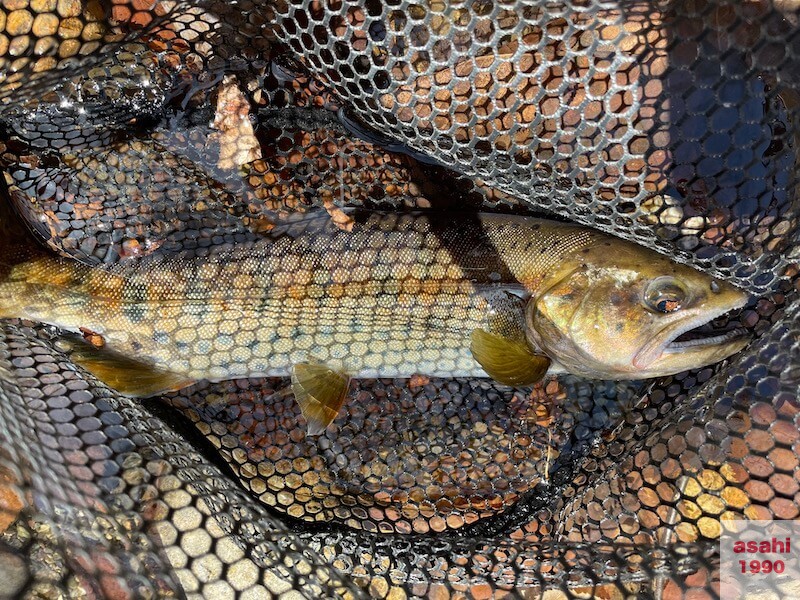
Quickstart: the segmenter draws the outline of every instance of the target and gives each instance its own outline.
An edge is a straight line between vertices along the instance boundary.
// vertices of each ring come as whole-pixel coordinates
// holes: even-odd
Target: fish
[[[291,389],[306,420],[308,435],[320,435],[335,418],[346,398],[351,378],[489,377],[504,385],[527,386],[549,374],[570,373],[588,378],[622,380],[664,376],[717,362],[741,350],[748,341],[740,330],[707,334],[695,331],[717,317],[745,305],[749,295],[735,287],[637,245],[582,226],[526,216],[491,214],[349,212],[353,227],[340,229],[324,210],[285,221],[260,238],[236,244],[185,249],[176,253],[152,254],[105,267],[92,266],[42,250],[20,240],[17,229],[2,236],[0,252],[0,318],[22,318],[50,324],[81,337],[69,346],[72,360],[120,392],[141,398],[179,389],[198,381],[262,376],[291,377]]]

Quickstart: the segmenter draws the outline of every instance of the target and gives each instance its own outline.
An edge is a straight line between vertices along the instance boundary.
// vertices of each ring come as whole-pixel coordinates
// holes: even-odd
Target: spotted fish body
[[[324,214],[277,228],[266,239],[225,248],[199,249],[168,257],[146,257],[136,263],[103,270],[44,255],[16,265],[0,294],[8,304],[15,302],[15,315],[56,324],[66,329],[97,332],[107,348],[128,356],[135,356],[189,380],[288,375],[292,365],[312,359],[355,377],[406,377],[419,372],[433,376],[487,376],[470,351],[470,332],[487,326],[487,321],[507,293],[527,297],[565,258],[606,236],[577,226],[522,217],[481,215],[467,222],[438,217],[369,213],[350,231],[341,230]]]
[[[6,251],[0,277],[0,316],[30,318],[83,334],[93,347],[74,350],[71,358],[120,391],[144,397],[199,381],[258,376],[292,376],[292,389],[313,433],[320,433],[334,419],[346,397],[348,377],[408,377],[412,375],[490,377],[506,385],[532,384],[548,371],[611,379],[638,379],[673,373],[716,362],[743,348],[745,341],[729,334],[678,341],[681,335],[746,302],[745,293],[633,244],[579,226],[525,217],[483,214],[465,218],[433,213],[405,215],[355,212],[350,230],[341,229],[326,213],[304,217],[276,228],[265,238],[232,246],[200,247],[173,255],[153,255],[102,270],[44,253]]]

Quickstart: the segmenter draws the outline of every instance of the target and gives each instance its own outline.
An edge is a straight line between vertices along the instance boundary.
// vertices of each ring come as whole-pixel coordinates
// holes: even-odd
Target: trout
[[[551,373],[570,373],[589,378],[638,379],[667,375],[717,362],[742,349],[747,341],[740,332],[684,335],[748,301],[746,293],[644,248],[584,227],[529,217],[498,215],[396,214],[354,211],[351,231],[340,229],[324,211],[281,224],[258,240],[144,257],[99,269],[19,243],[19,235],[5,235],[0,256],[0,317],[30,319],[82,334],[89,342],[74,347],[72,359],[121,393],[144,397],[184,387],[196,381],[261,376],[289,376],[310,434],[320,434],[336,416],[346,397],[350,377],[409,377],[415,374],[440,377],[490,377],[503,384],[524,387]]]

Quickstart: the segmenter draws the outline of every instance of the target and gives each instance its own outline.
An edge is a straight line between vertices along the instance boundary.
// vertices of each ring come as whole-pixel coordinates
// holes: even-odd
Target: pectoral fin
[[[322,434],[330,423],[335,419],[345,399],[349,386],[349,378],[346,374],[338,372],[322,364],[314,363],[299,363],[292,368],[292,390],[308,425],[308,435],[316,436]]]
[[[522,386],[531,384],[541,379],[545,374],[550,364],[550,359],[546,356],[534,354],[525,342],[514,339],[510,339],[481,329],[477,329],[472,332],[470,349],[473,356],[490,377],[502,384],[513,386]]]
[[[193,384],[193,380],[181,375],[164,370],[127,357],[120,354],[93,347],[82,342],[80,346],[76,346],[69,354],[71,360],[88,371],[108,386],[126,395],[137,397],[149,397],[165,392],[178,390]]]

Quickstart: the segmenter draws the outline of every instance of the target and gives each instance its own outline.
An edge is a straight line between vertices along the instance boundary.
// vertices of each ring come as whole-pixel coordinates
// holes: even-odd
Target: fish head
[[[731,285],[628,242],[608,240],[583,250],[578,260],[561,267],[531,300],[526,308],[526,333],[530,342],[540,348],[567,371],[580,376],[601,379],[642,379],[669,375],[718,362],[742,349],[748,341],[741,329],[723,333],[694,331],[721,315],[745,305],[749,296]]]

